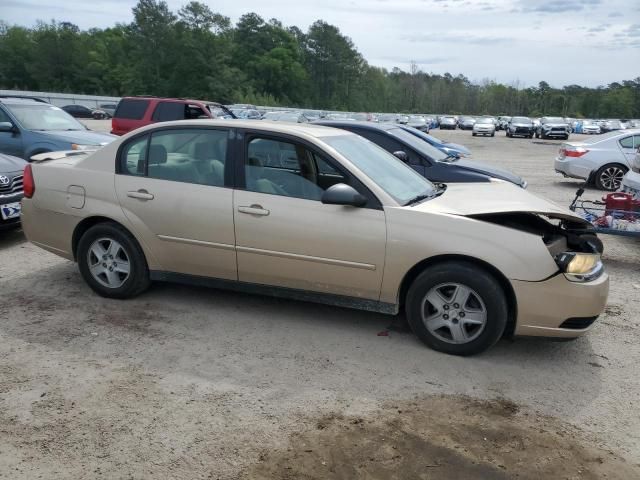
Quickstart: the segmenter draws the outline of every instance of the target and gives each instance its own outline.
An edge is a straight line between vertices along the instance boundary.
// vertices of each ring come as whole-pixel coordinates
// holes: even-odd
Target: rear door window
[[[121,101],[120,101],[114,115],[115,118],[130,119],[139,120],[143,118],[149,103],[149,100],[126,99]]]
[[[184,120],[186,112],[186,105],[182,103],[176,102],[160,102],[156,107],[152,117],[153,120],[158,122],[180,120]]]
[[[634,145],[634,138],[633,136],[629,136],[624,138],[619,141],[620,145],[624,148],[631,149],[633,149]]]

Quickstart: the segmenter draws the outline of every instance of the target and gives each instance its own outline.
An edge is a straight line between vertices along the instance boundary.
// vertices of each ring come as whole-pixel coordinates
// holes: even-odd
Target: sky
[[[275,17],[288,26],[294,25],[304,30],[316,20],[321,19],[336,26],[351,39],[370,64],[390,69],[396,67],[407,71],[412,60],[425,72],[462,74],[477,84],[489,80],[523,87],[534,85],[543,80],[555,87],[574,84],[592,87],[640,77],[640,1],[636,0],[244,0],[201,0],[214,11],[230,17],[234,23],[243,13],[256,12],[267,20]],[[37,20],[69,21],[83,29],[132,22],[133,0],[0,0],[0,19],[11,24],[33,26]],[[170,9],[175,12],[188,0],[167,0]]]

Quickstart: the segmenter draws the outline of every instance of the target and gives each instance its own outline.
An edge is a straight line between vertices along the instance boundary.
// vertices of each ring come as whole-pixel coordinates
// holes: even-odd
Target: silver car
[[[593,173],[595,186],[603,190],[614,191],[620,187],[623,176],[629,171],[635,158],[636,151],[640,145],[640,129],[611,132],[603,135],[586,139],[580,142],[568,142],[561,144],[558,156],[555,161],[555,171],[566,177],[588,179]]]

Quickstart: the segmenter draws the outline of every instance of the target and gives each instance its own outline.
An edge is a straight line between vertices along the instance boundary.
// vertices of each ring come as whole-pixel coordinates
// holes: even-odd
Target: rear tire
[[[449,261],[427,268],[415,279],[408,292],[406,300],[406,313],[408,322],[415,334],[430,348],[448,354],[465,356],[477,354],[490,348],[500,339],[506,327],[508,315],[506,296],[498,281],[489,273],[473,264],[460,261]]]
[[[78,244],[76,256],[80,271],[85,281],[95,292],[104,297],[122,299],[135,297],[147,289],[150,284],[149,272],[145,256],[140,246],[136,240],[126,229],[115,223],[108,222],[98,224],[88,229],[82,236]]]
[[[606,164],[597,171],[595,178],[595,184],[598,189],[609,191],[617,191],[621,184],[622,178],[626,173],[628,169],[620,164],[615,164]]]

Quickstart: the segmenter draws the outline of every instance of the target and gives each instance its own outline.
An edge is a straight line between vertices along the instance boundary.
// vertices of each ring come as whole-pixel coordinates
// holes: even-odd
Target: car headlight
[[[74,150],[88,150],[94,149],[98,148],[94,145],[89,145],[77,144],[73,143],[72,145],[71,143],[71,149]]]
[[[568,280],[575,282],[587,282],[598,278],[603,272],[604,268],[599,254],[572,252],[564,252],[556,255],[555,260],[560,269]]]

